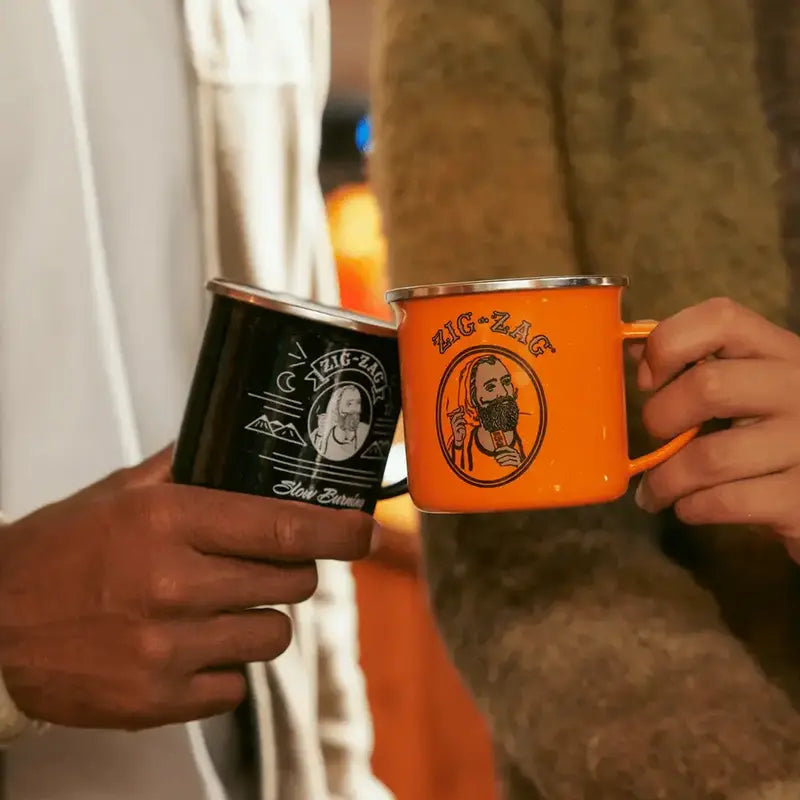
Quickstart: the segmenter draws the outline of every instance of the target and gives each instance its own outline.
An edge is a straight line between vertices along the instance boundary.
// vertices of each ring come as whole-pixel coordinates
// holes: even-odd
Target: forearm
[[[596,510],[490,517],[425,518],[426,565],[436,615],[443,635],[457,664],[483,710],[501,751],[546,798],[592,797],[593,800],[654,799],[659,797],[733,797],[733,792],[789,779],[800,780],[800,721],[786,697],[769,683],[720,620],[713,598],[630,525],[612,532],[603,532]],[[602,525],[612,531],[607,514]]]

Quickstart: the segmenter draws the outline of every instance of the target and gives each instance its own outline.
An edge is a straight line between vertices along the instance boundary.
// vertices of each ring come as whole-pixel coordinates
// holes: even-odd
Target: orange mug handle
[[[700,429],[698,426],[677,436],[659,448],[652,452],[635,459],[629,460],[628,465],[628,474],[632,477],[658,466],[676,453],[696,437]],[[623,341],[646,339],[659,323],[655,321],[640,321],[632,323],[623,323],[622,330]]]

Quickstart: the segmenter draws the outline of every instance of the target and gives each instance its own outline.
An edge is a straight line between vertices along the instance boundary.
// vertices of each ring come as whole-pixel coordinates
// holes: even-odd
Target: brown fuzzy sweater
[[[632,281],[625,308],[628,318],[659,318],[711,295],[729,295],[783,324],[790,290],[788,265],[799,260],[800,4],[795,0],[758,0],[755,16],[747,0],[378,0],[374,109],[376,138],[371,168],[385,219],[393,285],[484,277],[566,273],[626,273]],[[424,541],[433,606],[453,658],[490,722],[509,798],[558,800],[705,799],[798,800],[800,794],[800,649],[800,582],[797,568],[763,530],[683,528],[667,515],[654,519],[638,511],[629,497],[608,506],[540,513],[425,518]],[[642,400],[630,386],[631,451],[638,454],[650,445],[638,420]]]

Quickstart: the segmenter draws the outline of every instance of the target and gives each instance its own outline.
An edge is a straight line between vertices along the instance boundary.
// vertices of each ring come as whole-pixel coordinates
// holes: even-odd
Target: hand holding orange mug
[[[420,509],[433,512],[479,512],[571,506],[613,501],[625,493],[631,477],[667,460],[697,434],[697,429],[685,432],[654,452],[632,461],[628,453],[623,367],[623,342],[648,337],[656,322],[623,323],[620,316],[621,294],[627,278],[588,276],[520,279],[399,288],[386,293],[397,314],[410,495]]]

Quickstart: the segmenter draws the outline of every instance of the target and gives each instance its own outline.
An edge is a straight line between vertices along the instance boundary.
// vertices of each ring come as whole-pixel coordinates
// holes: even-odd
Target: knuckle
[[[297,508],[291,507],[287,508],[283,507],[273,516],[272,535],[278,553],[287,555],[297,552],[303,537],[304,521],[302,514]]]
[[[185,592],[182,584],[172,571],[161,567],[151,569],[147,582],[147,607],[154,611],[172,611],[183,606],[185,601]]]
[[[720,482],[730,470],[732,459],[727,447],[723,443],[724,437],[701,437],[696,440],[692,449],[692,458],[694,462],[694,466],[699,476],[712,483]]]
[[[726,404],[726,388],[719,362],[709,361],[697,365],[692,368],[692,388],[695,395],[705,409],[712,413],[722,411]]]
[[[353,549],[356,554],[361,556],[365,555],[369,552],[372,536],[372,529],[375,521],[368,515],[363,512],[351,510],[337,511],[347,523],[347,529],[352,539]]]
[[[139,658],[149,672],[166,670],[175,660],[176,650],[174,639],[166,630],[159,626],[146,624],[139,627],[136,637],[136,650]]]
[[[172,528],[172,512],[170,487],[166,485],[153,485],[133,488],[127,492],[127,500],[131,513],[140,520],[147,531],[156,534],[163,534]]]
[[[723,330],[729,329],[739,318],[743,310],[741,306],[729,297],[722,296],[718,296],[709,299],[702,304],[704,311],[709,314],[716,324]]]

